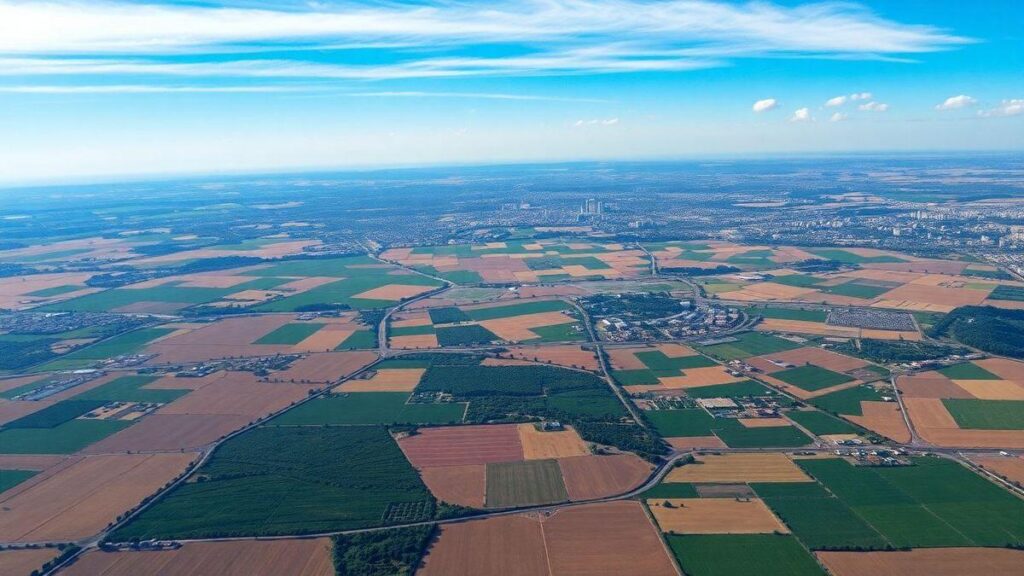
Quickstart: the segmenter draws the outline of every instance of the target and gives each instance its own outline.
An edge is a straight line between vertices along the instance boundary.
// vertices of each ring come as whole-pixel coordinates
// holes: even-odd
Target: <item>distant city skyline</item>
[[[712,155],[764,155],[804,153],[1024,150],[1024,55],[1019,2],[1002,0],[970,5],[949,1],[856,2],[852,3],[596,0],[481,3],[417,2],[406,3],[261,1],[209,2],[0,1],[0,184],[164,175],[549,161],[674,159]]]

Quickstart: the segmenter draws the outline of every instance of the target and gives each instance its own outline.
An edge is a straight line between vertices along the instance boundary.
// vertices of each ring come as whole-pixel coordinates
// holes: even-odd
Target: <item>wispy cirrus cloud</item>
[[[94,75],[135,74],[220,77],[227,76],[361,80],[481,76],[523,76],[685,71],[726,65],[738,58],[790,58],[899,59],[908,55],[954,48],[972,41],[937,28],[888,20],[852,3],[825,3],[788,7],[765,2],[739,4],[708,0],[534,0],[480,4],[449,2],[375,5],[353,1],[320,5],[257,3],[256,8],[185,4],[147,4],[93,0],[36,2],[0,0],[0,53],[13,67],[0,66],[4,75]],[[347,57],[348,49],[369,49],[380,56],[372,66]],[[517,46],[510,54],[485,49],[497,44]],[[258,57],[270,51],[292,53],[287,59]],[[469,52],[494,55],[470,57],[457,55]],[[308,51],[319,51],[319,57],[305,56]]]

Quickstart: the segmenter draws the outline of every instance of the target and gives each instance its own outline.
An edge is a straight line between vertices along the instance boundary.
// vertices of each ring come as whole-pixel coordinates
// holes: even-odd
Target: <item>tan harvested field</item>
[[[422,368],[413,368],[409,369],[381,369],[376,371],[370,379],[355,379],[344,382],[339,388],[341,392],[410,392],[415,389],[426,370]]]
[[[479,364],[482,366],[533,366],[538,364],[532,361],[516,359],[500,358],[487,357]]]
[[[390,326],[394,328],[415,327],[432,325],[432,322],[428,314],[424,312],[403,312],[394,316],[391,321]]]
[[[479,325],[493,333],[503,340],[511,342],[518,342],[537,338],[538,334],[530,330],[534,328],[573,323],[578,320],[560,312],[543,312],[545,313],[530,314],[512,317],[481,321]]]
[[[745,380],[747,378],[733,376],[728,373],[724,367],[720,366],[711,366],[702,368],[686,368],[682,376],[671,376],[657,378],[661,383],[662,387],[669,389],[682,389],[737,382]]]
[[[617,454],[615,455],[594,455],[560,458],[558,461],[570,500],[583,500],[610,496],[624,493],[640,485],[649,475],[653,468],[650,464],[633,454]]]
[[[901,443],[909,442],[911,437],[898,404],[894,402],[861,401],[862,416],[848,415],[843,415],[844,418],[862,427]]]
[[[21,310],[41,303],[57,301],[98,291],[99,289],[85,287],[84,283],[93,274],[89,273],[57,273],[23,276],[15,276],[0,278],[0,308],[15,310]],[[82,285],[82,290],[51,297],[26,296],[26,294],[37,291],[67,285]]]
[[[670,358],[675,358],[688,357],[698,355],[697,351],[690,347],[682,344],[672,343],[659,343],[654,347]]]
[[[869,365],[869,363],[862,360],[815,347],[805,347],[762,356],[761,358],[790,363],[798,367],[808,363],[837,372],[849,372]],[[774,372],[785,368],[769,364]]]
[[[261,417],[281,409],[296,401],[306,398],[309,390],[313,389],[316,385],[281,382],[259,382],[254,374],[247,372],[228,372],[225,377],[160,408],[155,414],[241,415],[252,418]]]
[[[524,460],[523,449],[516,424],[503,424],[501,425],[483,425],[425,428],[420,430],[418,434],[399,439],[399,444],[409,461],[417,468],[436,466],[450,466],[518,461]]]
[[[727,498],[700,498],[678,499],[648,499],[648,505],[662,531],[683,534],[738,534],[789,533],[788,529],[768,508],[761,499],[740,500]],[[670,502],[671,508],[664,505],[665,501]]]
[[[70,576],[135,576],[141,574],[165,576],[189,576],[203,574],[222,576],[333,576],[332,547],[330,538],[260,541],[202,542],[187,543],[177,550],[149,551],[122,551],[116,552],[90,551],[61,573]]]
[[[512,515],[445,525],[441,527],[436,541],[430,548],[417,575],[423,576],[478,576],[488,574],[508,576],[545,576],[549,574],[544,538],[540,523],[534,518],[518,515]]]
[[[35,549],[5,550],[0,552],[0,573],[9,576],[28,576],[41,568],[44,564],[57,556],[61,552],[54,548],[39,548]]]
[[[414,335],[394,336],[389,339],[390,346],[394,348],[404,348],[408,349],[423,348],[435,348],[439,347],[439,343],[435,334],[424,334],[422,335]]]
[[[737,419],[744,428],[757,428],[772,427],[791,426],[791,423],[786,419],[779,417],[771,417],[767,418],[743,418]]]
[[[896,340],[919,341],[923,338],[919,332],[907,331],[894,331],[870,329],[865,328],[861,330],[860,337],[869,339],[888,340]]]
[[[673,469],[666,477],[666,482],[715,483],[782,482],[808,482],[813,481],[785,455],[778,453],[737,453],[718,455],[711,454],[696,456],[697,463],[689,464]]]
[[[753,301],[764,301],[795,300],[805,295],[811,294],[817,292],[812,288],[806,288],[768,282],[747,285],[742,289],[734,292],[730,292],[728,296],[728,300]]]
[[[182,335],[167,338],[146,347],[145,352],[159,355],[150,363],[174,363],[195,362],[232,357],[270,355],[290,352],[292,347],[288,345],[258,345],[250,343],[284,325],[295,320],[295,314],[276,314],[223,319]]]
[[[971,458],[974,462],[995,473],[1008,479],[1013,482],[1024,483],[1024,458],[1017,456],[1008,457],[1000,456],[992,456],[988,457],[979,457]]]
[[[833,576],[883,576],[887,575],[916,576],[1024,575],[1024,551],[1009,549],[987,548],[933,548],[904,551],[878,552],[817,552],[817,556]]]
[[[960,306],[981,304],[987,297],[989,291],[936,285],[930,277],[926,276],[912,282],[896,288],[881,295],[875,305],[880,307],[930,311],[948,312],[955,308]]]
[[[270,259],[293,255],[302,253],[304,248],[321,244],[321,240],[294,240],[268,244],[252,250],[238,250],[206,248],[179,252],[136,260],[132,261],[134,265],[145,266],[196,259],[214,258],[230,256],[250,256]]]
[[[278,286],[273,289],[277,291],[290,292],[296,294],[307,291],[320,286],[339,281],[338,277],[308,277],[294,280]]]
[[[119,515],[136,504],[182,472],[195,457],[195,453],[171,453],[167,454],[147,454],[90,456],[66,466],[57,466],[41,473],[27,482],[31,484],[23,490],[7,491],[9,495],[0,500],[0,541],[70,541],[96,534]]]
[[[971,398],[972,396],[967,390],[959,386],[943,374],[933,371],[912,375],[902,375],[897,378],[897,385],[904,398]]]
[[[675,576],[677,572],[660,537],[638,501],[617,501],[562,509],[542,521],[550,572],[551,576]]]
[[[678,450],[686,450],[698,448],[725,448],[726,444],[716,436],[695,436],[691,437],[670,437],[665,439],[672,447]]]
[[[269,376],[270,380],[287,382],[292,380],[324,383],[336,382],[342,378],[354,373],[376,360],[377,354],[372,351],[342,351],[336,352],[311,354],[294,362],[286,370],[274,373]]]
[[[1024,381],[1024,362],[1003,358],[989,358],[975,361],[974,363],[988,371],[995,374],[1003,379],[1017,381]]]
[[[145,417],[139,422],[104,439],[87,447],[83,452],[93,454],[100,454],[122,452],[186,450],[201,448],[236,430],[240,429],[252,420],[251,416],[220,414],[166,414],[156,413]]]
[[[1024,448],[1024,430],[1002,430],[960,429],[939,398],[904,398],[904,404],[918,434],[926,440],[938,446],[980,448],[1004,448],[1017,449]]]
[[[757,325],[756,329],[760,331],[770,331],[820,335],[842,337],[858,337],[860,333],[861,329],[857,328],[834,326],[830,326],[822,322],[803,321],[795,320],[787,320],[772,318],[765,318]]]
[[[452,504],[477,508],[483,508],[485,503],[486,466],[481,463],[471,465],[426,467],[420,471],[422,479],[433,495],[442,501]]]
[[[503,354],[509,354],[518,359],[571,367],[576,367],[595,371],[599,369],[594,352],[585,350],[576,345],[552,345],[550,346],[512,346],[507,348]]]
[[[574,429],[568,427],[560,431],[539,431],[533,423],[524,423],[517,426],[524,457],[526,460],[559,458],[586,455],[590,454],[589,448]]]
[[[328,352],[333,350],[340,345],[354,333],[360,327],[355,323],[344,325],[334,325],[328,324],[300,342],[292,347],[292,350],[296,352]]]
[[[979,399],[994,400],[1024,400],[1024,387],[1020,383],[1008,380],[952,380],[956,385],[970,393],[974,397]]]
[[[434,289],[434,287],[418,285],[390,284],[378,287],[356,294],[352,298],[375,300],[390,300],[395,301],[413,297],[423,293]]]

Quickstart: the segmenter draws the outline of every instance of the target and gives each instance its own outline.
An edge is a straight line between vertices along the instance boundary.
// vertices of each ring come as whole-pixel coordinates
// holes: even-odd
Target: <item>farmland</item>
[[[238,535],[264,535],[318,532],[380,525],[396,506],[414,506],[418,518],[429,518],[433,513],[433,499],[385,429],[377,426],[359,427],[310,427],[256,428],[223,445],[208,462],[195,471],[191,481],[176,488],[116,534],[117,538],[175,538]]]

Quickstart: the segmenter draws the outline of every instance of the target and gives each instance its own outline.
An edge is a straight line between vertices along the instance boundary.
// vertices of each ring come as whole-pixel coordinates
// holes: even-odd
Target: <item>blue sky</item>
[[[243,0],[232,2],[0,1],[0,182],[56,181],[137,175],[549,160],[678,158],[705,155],[870,151],[1017,150],[1024,148],[1024,9],[1017,0],[991,0],[981,3],[928,0],[860,2],[733,2],[714,0],[545,0],[483,3],[446,1],[362,2]]]

